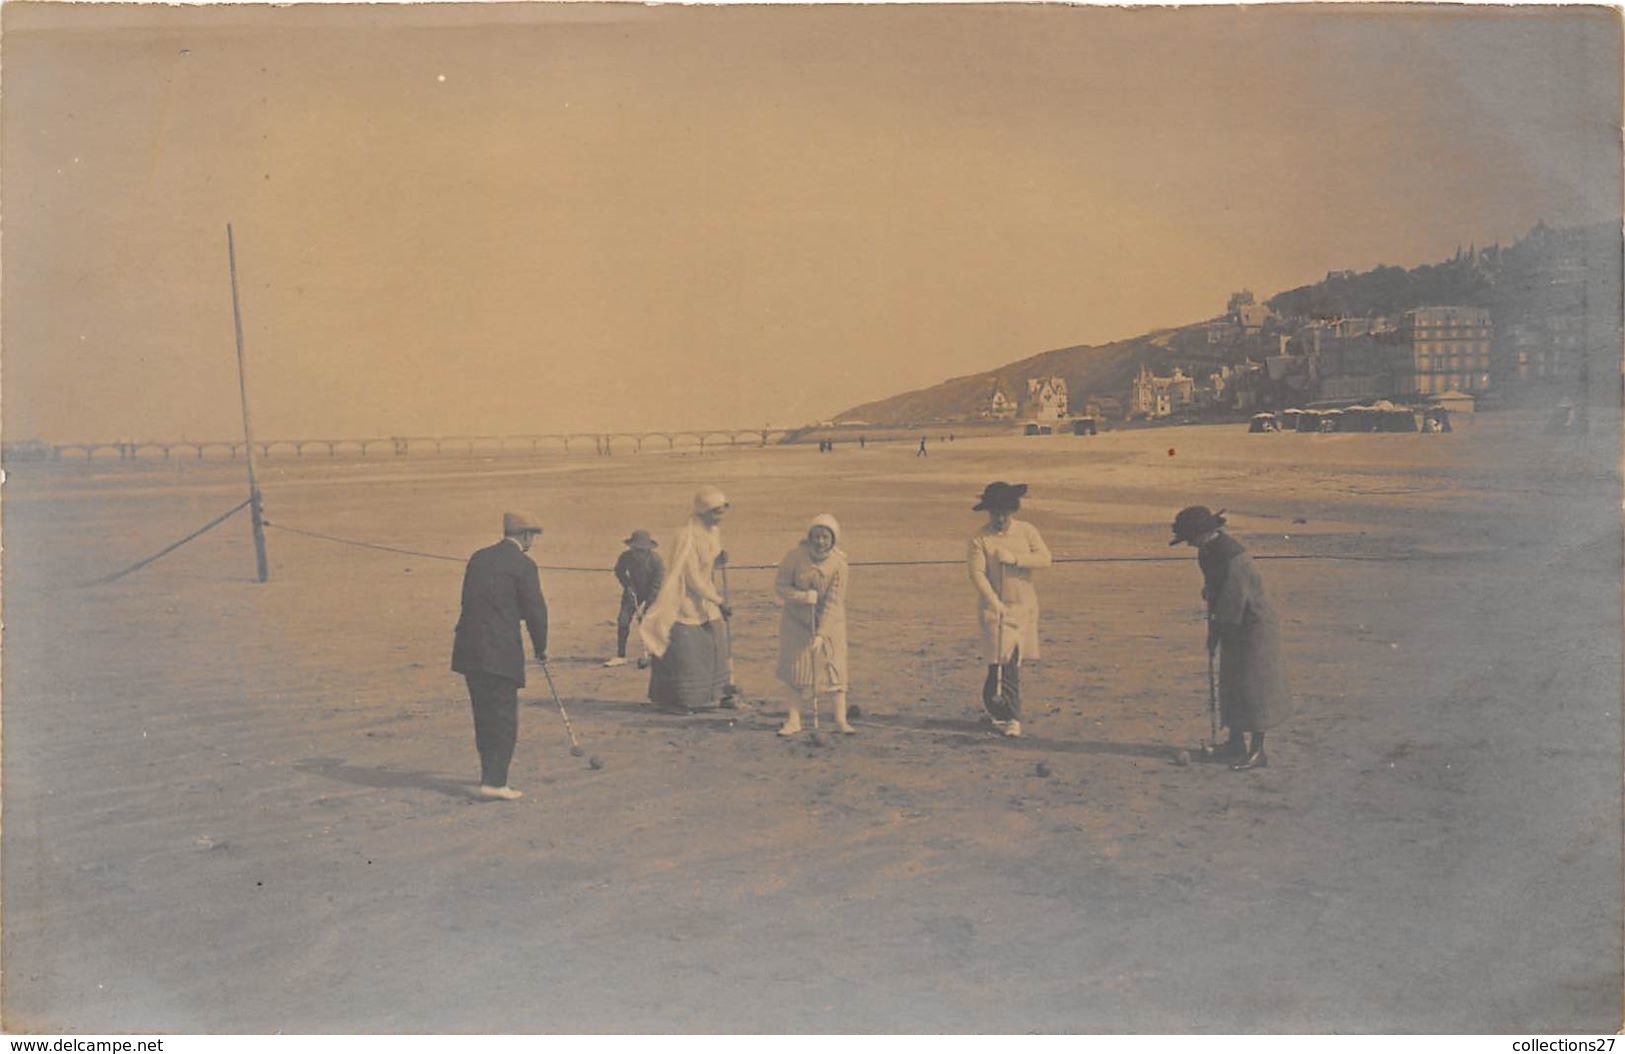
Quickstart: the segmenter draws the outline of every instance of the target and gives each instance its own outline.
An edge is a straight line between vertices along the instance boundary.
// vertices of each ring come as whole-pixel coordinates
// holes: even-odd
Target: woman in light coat
[[[834,517],[824,513],[813,520],[805,538],[786,554],[779,566],[775,587],[783,606],[780,628],[780,652],[777,675],[793,692],[788,715],[778,734],[786,737],[801,732],[801,704],[816,706],[818,695],[828,696],[833,705],[836,729],[845,734],[855,734],[847,715],[847,640],[845,603],[849,569],[845,553],[837,547],[841,528]]]
[[[1268,767],[1264,733],[1290,717],[1291,707],[1279,645],[1278,618],[1252,560],[1241,544],[1224,531],[1223,509],[1216,514],[1203,505],[1181,510],[1173,521],[1171,547],[1184,543],[1198,550],[1198,561],[1204,577],[1203,597],[1208,608],[1208,654],[1217,652],[1219,661],[1218,691],[1221,721],[1230,730],[1225,752],[1234,759],[1233,769],[1243,770]],[[1251,733],[1251,745],[1246,744],[1243,733]]]
[[[641,623],[640,636],[652,659],[649,699],[665,712],[682,713],[715,705],[723,696],[728,680],[724,650],[725,621],[732,612],[712,580],[715,568],[726,563],[719,525],[731,505],[719,489],[707,486],[694,497],[692,516],[674,540],[668,573]]]
[[[984,661],[989,665],[981,700],[996,730],[1013,737],[1021,734],[1020,666],[1024,659],[1039,659],[1039,605],[1031,571],[1051,566],[1052,556],[1035,527],[1013,517],[1028,486],[997,481],[988,485],[972,511],[986,511],[989,521],[971,538],[968,549],[968,574],[978,593],[978,613]]]

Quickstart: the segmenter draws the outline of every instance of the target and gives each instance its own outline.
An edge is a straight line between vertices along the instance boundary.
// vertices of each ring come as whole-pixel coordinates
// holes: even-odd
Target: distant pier
[[[700,452],[722,448],[763,447],[792,440],[799,430],[766,428],[597,433],[590,432],[506,435],[403,436],[351,438],[255,439],[255,455],[264,459],[364,457],[540,455],[548,453],[581,453],[590,448],[598,456],[622,452],[693,450]],[[186,440],[104,441],[48,443],[33,441],[5,444],[0,450],[3,461],[120,460],[124,461],[233,460],[246,456],[247,444],[241,439],[201,441]]]

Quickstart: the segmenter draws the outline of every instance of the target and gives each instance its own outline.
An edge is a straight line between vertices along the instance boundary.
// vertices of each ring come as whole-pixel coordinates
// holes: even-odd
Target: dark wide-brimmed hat
[[[1020,483],[1014,484],[996,480],[985,487],[979,502],[973,507],[973,511],[1014,511],[1019,508],[1021,497],[1028,491],[1028,485]]]
[[[656,548],[658,544],[652,537],[649,531],[642,529],[638,529],[633,531],[629,537],[623,540],[625,544],[633,548],[648,550]]]
[[[1177,514],[1171,526],[1174,537],[1169,543],[1170,548],[1224,526],[1226,522],[1223,508],[1216,513],[1205,506],[1191,506],[1183,509]]]

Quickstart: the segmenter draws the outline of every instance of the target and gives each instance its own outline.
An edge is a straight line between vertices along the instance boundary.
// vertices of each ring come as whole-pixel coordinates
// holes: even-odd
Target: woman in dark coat
[[[1183,543],[1196,547],[1204,581],[1203,595],[1208,607],[1208,650],[1219,654],[1219,693],[1221,720],[1229,730],[1228,753],[1236,759],[1231,768],[1239,770],[1268,767],[1264,733],[1290,717],[1291,705],[1280,655],[1278,620],[1253,563],[1243,546],[1224,531],[1223,509],[1216,513],[1201,505],[1182,509],[1173,521],[1171,547]],[[1250,748],[1244,739],[1244,732],[1253,735]]]

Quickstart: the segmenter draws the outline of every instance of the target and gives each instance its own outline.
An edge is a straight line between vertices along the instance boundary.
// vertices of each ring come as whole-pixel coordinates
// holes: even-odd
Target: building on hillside
[[[1230,350],[1238,344],[1241,338],[1241,331],[1230,315],[1186,327],[1177,332],[1169,343],[1179,353],[1193,360],[1221,361],[1228,357]]]
[[[1238,307],[1235,313],[1235,321],[1244,336],[1249,336],[1259,333],[1270,318],[1272,313],[1266,305],[1260,304],[1248,304]]]
[[[1414,309],[1403,313],[1398,330],[1393,367],[1396,395],[1436,395],[1453,389],[1471,393],[1485,392],[1490,388],[1491,343],[1493,330],[1488,309],[1462,306],[1439,306]]]
[[[1585,335],[1585,317],[1577,315],[1555,315],[1538,319],[1518,322],[1510,326],[1506,338],[1512,357],[1512,375],[1520,380],[1556,381],[1575,378],[1584,359]]]
[[[1265,358],[1260,379],[1264,383],[1268,404],[1281,407],[1296,405],[1300,406],[1312,400],[1318,386],[1319,377],[1315,357],[1298,355],[1276,355]]]
[[[1570,391],[1592,372],[1616,372],[1621,341],[1619,301],[1620,265],[1618,225],[1554,230],[1539,223],[1526,238],[1497,258],[1504,266],[1497,283],[1498,301],[1493,318],[1496,338],[1495,379],[1557,383]]]
[[[1292,341],[1294,351],[1300,354],[1319,355],[1335,348],[1342,343],[1371,337],[1383,328],[1385,320],[1376,318],[1313,319],[1299,327]]]
[[[1130,415],[1155,419],[1169,416],[1193,405],[1196,400],[1194,379],[1185,375],[1181,367],[1176,366],[1170,377],[1159,377],[1153,374],[1148,366],[1142,364],[1141,369],[1132,382],[1130,397]]]
[[[1273,314],[1267,305],[1257,303],[1251,290],[1244,289],[1231,295],[1228,300],[1226,310],[1227,321],[1244,337],[1258,334]]]
[[[1387,398],[1393,395],[1393,374],[1386,372],[1382,373],[1335,375],[1319,377],[1315,395],[1316,400],[1323,402],[1356,401],[1364,402]]]
[[[1261,363],[1247,359],[1238,365],[1227,369],[1224,380],[1225,392],[1223,407],[1239,411],[1248,411],[1276,405],[1265,367]]]
[[[983,419],[1000,420],[1013,419],[1017,412],[1017,403],[1009,397],[1002,380],[995,379],[990,390],[977,407],[976,416]]]
[[[1062,377],[1030,378],[1027,383],[1026,418],[1036,421],[1055,421],[1068,417],[1068,396],[1066,381]]]

